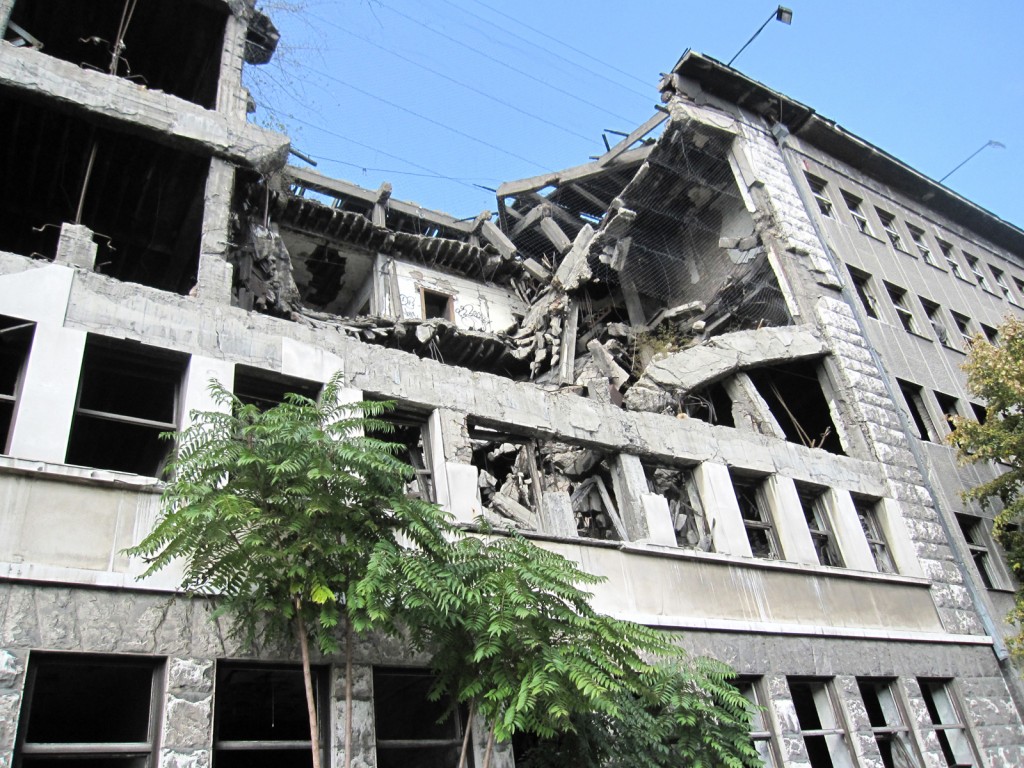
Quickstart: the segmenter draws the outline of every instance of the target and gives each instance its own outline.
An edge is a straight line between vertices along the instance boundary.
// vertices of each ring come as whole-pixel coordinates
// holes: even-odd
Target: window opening
[[[469,432],[472,448],[472,464],[478,469],[478,482],[484,507],[484,517],[494,525],[532,530],[538,530],[537,512],[540,508],[541,486],[536,441],[530,438],[470,423]]]
[[[983,425],[987,419],[987,408],[980,404],[972,402],[971,401],[970,406],[977,422]]]
[[[401,446],[395,455],[414,469],[414,476],[407,482],[406,493],[407,497],[433,502],[437,500],[433,473],[428,422],[428,417],[409,409],[399,407],[375,418],[391,425],[392,431],[366,429],[366,435]]]
[[[948,428],[952,431],[956,428],[953,425],[952,419],[961,415],[959,410],[957,398],[936,391],[934,394],[940,409],[945,417]]]
[[[956,518],[972,560],[986,589],[994,589],[993,574],[985,527],[985,523],[982,518],[967,514],[957,513]]]
[[[752,554],[755,557],[766,559],[781,559],[782,551],[778,541],[772,517],[762,487],[762,483],[754,479],[732,475],[732,483]]]
[[[982,269],[978,258],[964,252],[964,256],[971,272],[974,276],[978,285],[987,291],[991,292],[991,287]]]
[[[812,448],[819,448],[838,455],[845,455],[819,375],[820,362],[816,361],[803,361],[753,369],[745,371],[758,392],[765,401],[788,441]]]
[[[322,388],[321,383],[251,367],[238,365],[235,369],[233,391],[236,397],[244,403],[255,405],[263,412],[283,402],[287,393],[297,394],[316,401]]]
[[[312,765],[309,719],[302,671],[300,667],[277,665],[244,665],[218,661],[216,682],[213,768],[305,768]],[[311,671],[316,709],[321,737],[328,731],[323,714],[328,711],[324,669],[313,667]],[[325,751],[323,742],[320,746],[322,758]]]
[[[910,730],[906,723],[905,710],[896,688],[896,681],[889,679],[857,678],[857,683],[866,711],[871,728],[880,752],[884,768],[908,768],[921,764],[921,758],[911,737]]]
[[[942,344],[948,346],[949,342],[949,337],[948,332],[942,318],[941,306],[923,297],[919,297],[921,304],[936,337]]]
[[[918,333],[914,317],[908,303],[905,290],[886,282],[885,286],[901,324],[907,332]]]
[[[994,346],[998,346],[1000,341],[998,330],[993,327],[983,323],[978,323],[987,341]]]
[[[15,764],[40,767],[57,765],[122,766],[126,768],[147,768],[155,764],[152,745],[160,723],[157,715],[162,665],[154,659],[76,654],[31,653],[20,721],[20,739]]]
[[[663,496],[668,503],[678,546],[701,551],[713,551],[713,544],[705,513],[693,476],[693,469],[656,465],[644,463],[644,469],[650,491]]]
[[[869,235],[873,234],[870,227],[869,221],[863,211],[863,203],[861,199],[845,191],[842,191],[842,197],[858,230],[863,233]]]
[[[829,218],[834,218],[833,209],[833,204],[827,190],[827,186],[825,181],[809,174],[805,174],[806,178],[811,190],[819,211],[822,216]]]
[[[452,295],[431,291],[421,287],[421,296],[424,319],[439,318],[454,322],[454,298]]]
[[[821,565],[833,567],[844,567],[844,562],[828,518],[825,496],[822,490],[802,484],[797,484],[797,490],[802,510],[816,553],[818,561]]]
[[[946,763],[952,768],[968,768],[979,764],[975,747],[962,717],[962,710],[952,689],[952,680],[928,680],[918,678],[921,692]]]
[[[895,565],[879,518],[878,501],[863,498],[853,497],[854,507],[878,571],[882,573],[898,573]]]
[[[14,318],[0,316],[0,448],[6,454],[9,450],[14,416],[22,378],[34,335],[35,324]]]
[[[1018,292],[1024,297],[1024,281],[1016,277],[1012,277],[1012,280]],[[1016,300],[1014,303],[1017,304]]]
[[[936,266],[936,262],[933,254],[926,240],[926,236],[924,230],[909,224],[907,226],[912,240],[916,247],[924,262],[932,266]]]
[[[876,207],[876,211],[882,224],[884,231],[894,248],[900,251],[907,252],[896,225],[895,216]]]
[[[868,275],[850,267],[851,278],[856,292],[868,317],[878,320],[880,316],[877,303],[870,286],[870,279]]]
[[[802,736],[811,768],[853,768],[852,756],[846,738],[846,733],[837,713],[837,709],[830,683],[824,680],[807,680],[790,678],[788,682]]]
[[[782,763],[778,758],[775,743],[775,738],[772,732],[766,710],[766,698],[763,693],[762,685],[760,679],[740,678],[733,683],[739,691],[750,702],[751,722],[751,740],[756,751],[765,768],[775,768]]]
[[[1001,293],[1010,303],[1017,305],[1018,303],[1010,288],[1005,275],[1002,271],[994,267],[989,266],[995,282]]]
[[[66,463],[159,477],[172,445],[171,441],[160,439],[160,433],[177,430],[179,386],[188,360],[187,356],[131,342],[108,339],[90,335],[87,340],[82,364],[78,395],[66,456]]]
[[[433,698],[430,694],[435,679],[427,670],[375,667],[373,671],[374,706],[377,768],[428,768],[456,766],[460,755],[465,715],[456,708],[450,697]],[[472,767],[472,753],[468,761]]]
[[[688,392],[685,396],[681,411],[691,418],[695,418],[711,424],[731,427],[735,427],[732,411],[732,401],[727,392],[724,381],[719,381],[705,387]]]
[[[973,342],[974,334],[970,326],[971,321],[968,317],[951,310],[951,315],[957,328],[965,347],[969,347]]]
[[[966,280],[966,278],[954,254],[953,247],[950,243],[939,240],[938,242],[939,246],[947,265],[954,276]]]
[[[923,398],[922,388],[918,385],[898,379],[897,382],[906,404],[908,413],[917,431],[917,437],[925,441],[936,442],[936,433],[928,415]]]

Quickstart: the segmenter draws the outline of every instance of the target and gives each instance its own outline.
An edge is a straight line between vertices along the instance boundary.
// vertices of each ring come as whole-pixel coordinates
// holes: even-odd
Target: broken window
[[[789,678],[788,683],[802,736],[811,768],[850,768],[854,765],[844,726],[840,716],[831,682],[827,680]]]
[[[819,448],[838,455],[846,455],[834,423],[829,402],[822,387],[819,361],[812,360],[762,367],[746,371],[757,391],[765,401],[787,440],[811,448]]]
[[[453,295],[432,291],[421,287],[421,297],[423,317],[425,319],[439,318],[454,322],[454,299]]]
[[[966,279],[954,253],[953,246],[947,242],[939,240],[938,244],[948,267],[953,275],[961,279]]]
[[[940,305],[919,296],[920,301],[935,335],[938,340],[944,345],[948,346],[949,342],[949,335],[942,318],[942,311]]]
[[[414,469],[413,477],[407,481],[406,492],[407,497],[433,502],[437,500],[434,482],[428,423],[428,416],[407,408],[397,407],[376,417],[380,421],[386,422],[391,426],[391,430],[380,430],[366,429],[366,436],[376,438],[386,442],[398,444],[400,447],[395,455]]]
[[[877,570],[882,573],[897,573],[879,517],[878,500],[870,499],[854,496],[852,500],[859,521],[872,554]]]
[[[1010,288],[1003,271],[993,267],[989,266],[990,271],[1001,294],[1011,303],[1016,305],[1018,303]]]
[[[8,453],[17,399],[20,392],[20,385],[35,331],[35,324],[14,318],[0,316],[0,449],[4,453]]]
[[[238,365],[235,367],[233,393],[241,402],[257,406],[261,411],[265,411],[285,401],[285,395],[289,393],[300,395],[315,401],[319,396],[322,387],[321,383],[246,366]]]
[[[885,283],[886,290],[891,300],[901,324],[907,332],[918,333],[914,317],[908,303],[905,290],[889,283]]]
[[[54,259],[61,223],[77,221],[92,230],[97,247],[95,271],[119,279],[185,295],[194,287],[198,268],[205,188],[210,160],[139,136],[117,131],[0,92],[0,145],[12,148],[36,147],[36,151],[9,151],[0,184],[0,251]],[[54,23],[62,23],[61,16],[54,15]]]
[[[937,442],[937,435],[929,416],[924,400],[922,387],[897,378],[897,383],[902,394],[907,407],[907,411],[916,429],[917,435],[920,439],[931,442]]]
[[[732,475],[732,482],[734,491],[753,556],[766,559],[781,559],[782,551],[776,533],[771,513],[760,481],[754,478]]]
[[[859,231],[865,234],[872,235],[870,224],[863,210],[863,201],[859,198],[845,191],[842,191],[842,196],[846,205],[855,224]]]
[[[132,342],[90,335],[87,340],[82,365],[77,399],[66,456],[66,463],[158,477],[172,446],[172,441],[160,439],[161,433],[177,430],[179,386],[188,360],[188,356]]]
[[[761,679],[740,678],[732,682],[750,704],[751,739],[758,756],[766,768],[774,768],[782,763],[778,756],[777,748],[766,709],[767,703]]]
[[[140,768],[155,765],[154,740],[160,725],[154,709],[164,666],[156,659],[127,656],[94,656],[74,653],[50,654],[32,652],[29,661],[15,764],[24,766],[83,765],[107,768]]]
[[[690,417],[721,426],[735,427],[732,409],[733,404],[723,380],[716,382],[704,387],[687,392],[683,401],[680,411]]]
[[[713,543],[707,520],[693,476],[692,468],[674,467],[644,463],[644,471],[651,491],[664,497],[668,504],[678,546],[701,551],[713,551]]]
[[[883,230],[894,248],[900,251],[907,252],[897,227],[894,215],[880,209],[876,208],[876,211],[882,224]]]
[[[226,18],[226,6],[194,0],[148,0],[137,5],[121,0],[17,0],[10,19],[40,43],[43,53],[88,69],[114,74],[151,89],[166,92],[210,109],[215,107]]]
[[[820,564],[825,566],[838,567],[844,567],[844,562],[828,517],[824,490],[803,484],[797,484],[797,491],[804,517]]]
[[[312,765],[309,719],[302,667],[278,665],[248,665],[225,662],[217,662],[213,754],[213,768],[305,768]],[[328,690],[325,671],[314,666],[311,670],[315,704],[321,737],[321,764],[328,764],[325,753],[325,736],[329,731],[324,714],[328,711]]]
[[[974,276],[979,286],[985,290],[991,292],[992,290],[987,278],[982,270],[980,262],[978,258],[965,252],[963,254],[966,261],[971,272]]]
[[[936,391],[934,393],[940,409],[945,416],[947,425],[952,432],[955,428],[953,425],[952,419],[961,415],[959,409],[957,398]]]
[[[589,466],[586,470],[578,465],[580,473],[564,476],[569,480],[570,502],[575,515],[578,535],[584,538],[627,541],[628,536],[618,508],[607,460],[600,454],[583,448],[580,458]],[[550,453],[544,458],[549,460]]]
[[[966,349],[973,343],[974,333],[971,328],[971,321],[968,317],[954,311],[950,311]]]
[[[988,541],[987,523],[982,518],[967,514],[957,513],[956,518],[972,560],[984,585],[988,589],[994,588],[995,582]]]
[[[953,689],[953,681],[948,679],[919,679],[920,689],[945,761],[952,768],[969,768],[980,764],[972,738],[962,716],[962,708]]]
[[[879,319],[880,315],[877,303],[870,285],[870,276],[852,267],[848,267],[853,285],[867,316],[874,319]]]
[[[822,216],[829,218],[834,218],[833,205],[827,189],[827,185],[825,181],[809,174],[805,174],[808,183],[811,190],[819,211]]]
[[[428,671],[419,669],[375,667],[373,671],[373,695],[376,742],[376,768],[445,768],[456,765],[460,755],[465,717],[449,697],[436,698],[430,694],[436,678]],[[468,758],[472,766],[472,754]]]
[[[898,692],[896,679],[857,678],[858,687],[863,701],[870,726],[879,750],[884,768],[907,768],[921,764],[921,759],[906,723],[905,710]]]
[[[484,507],[484,517],[493,524],[504,527],[511,523],[514,527],[531,530],[538,530],[537,512],[540,508],[542,490],[536,450],[536,442],[530,438],[470,423],[469,431],[472,447],[472,462],[478,471],[478,482]]]
[[[907,227],[912,240],[920,255],[924,262],[932,266],[936,266],[935,259],[930,247],[927,242],[925,232],[921,229],[912,225],[908,224]]]
[[[1016,288],[1018,293],[1022,296],[1024,296],[1024,280],[1016,277],[1012,277],[1012,280]],[[1015,300],[1013,303],[1018,304]]]

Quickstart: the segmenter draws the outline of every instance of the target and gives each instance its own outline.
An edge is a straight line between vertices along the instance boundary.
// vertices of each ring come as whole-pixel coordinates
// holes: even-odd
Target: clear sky
[[[321,172],[375,189],[384,180],[392,182],[395,197],[468,218],[495,207],[494,193],[479,188],[580,164],[603,151],[602,130],[629,131],[655,112],[659,74],[670,69],[687,47],[727,62],[777,7],[773,3],[748,0],[516,0],[268,0],[263,4],[283,34],[277,56],[250,81],[261,121],[285,127],[297,149],[316,158]],[[794,16],[791,27],[773,20],[733,65],[749,76],[805,104],[932,178],[939,179],[991,138],[1006,145],[1005,149],[987,148],[947,180],[947,186],[1011,223],[1024,228],[1024,0],[789,0]]]

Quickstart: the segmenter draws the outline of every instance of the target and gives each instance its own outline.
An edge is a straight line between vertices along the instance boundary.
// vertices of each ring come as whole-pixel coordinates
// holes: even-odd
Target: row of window
[[[156,762],[165,663],[157,658],[48,653],[31,654],[15,752],[15,767],[47,766],[66,761],[108,768],[148,768]],[[212,759],[214,768],[304,767],[311,765],[311,740],[301,670],[294,666],[217,662],[215,680]],[[430,768],[455,765],[466,724],[465,711],[453,718],[451,701],[430,699],[431,676],[421,669],[376,667],[372,672],[377,768]],[[854,765],[849,727],[831,678],[790,677],[787,683],[810,768]],[[885,768],[921,764],[921,751],[898,678],[857,678],[858,691]],[[917,679],[930,723],[921,722],[921,731],[934,733],[948,766],[979,766],[978,754],[952,679]],[[782,766],[779,739],[761,678],[741,677],[735,683],[752,705],[751,740],[766,767]],[[313,668],[314,699],[322,723],[320,751],[325,758],[330,731],[327,669]]]
[[[853,225],[861,232],[872,237],[880,237],[875,233],[879,229],[896,250],[912,256],[919,256],[926,264],[939,269],[946,269],[956,277],[967,282],[972,282],[966,275],[951,243],[938,238],[934,242],[941,257],[941,263],[925,230],[903,221],[912,247],[908,247],[899,222],[893,214],[877,207],[869,208],[862,199],[845,190],[839,191]],[[973,278],[973,282],[989,293],[1002,297],[1015,306],[1021,306],[1021,299],[1024,295],[1024,279],[1007,275],[1004,271],[989,264],[982,264],[979,258],[965,251],[960,251]],[[827,182],[810,174],[805,174],[819,212],[824,217],[838,220],[836,207],[833,203]],[[877,218],[877,229],[870,219],[872,212]],[[1011,287],[1011,279],[1016,290]]]
[[[935,338],[947,348],[966,352],[979,330],[991,344],[999,344],[998,329],[980,322],[976,328],[973,319],[950,309],[949,314],[956,332],[950,333],[944,309],[938,304],[923,297],[917,296]],[[885,292],[900,323],[905,330],[920,336],[924,336],[906,290],[887,281],[883,281]],[[852,283],[867,316],[874,319],[882,320],[882,312],[871,276],[853,267],[848,267]],[[954,338],[959,338],[959,347],[954,342]]]

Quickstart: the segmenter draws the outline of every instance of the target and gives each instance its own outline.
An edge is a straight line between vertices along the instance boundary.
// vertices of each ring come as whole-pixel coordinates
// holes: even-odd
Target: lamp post
[[[939,180],[940,185],[950,176],[958,170],[964,165],[985,149],[989,147],[1000,148],[1005,148],[1005,145],[998,141],[994,140],[989,140]]]
[[[787,25],[791,25],[793,14],[792,10],[783,6],[779,5],[776,10],[758,29],[754,34],[729,61],[727,66],[731,66],[736,59],[756,38],[773,19],[777,20]]]

